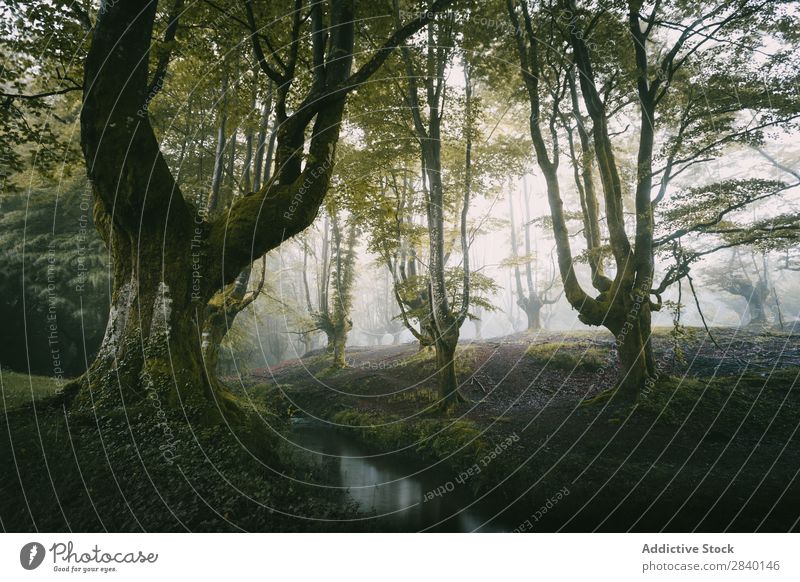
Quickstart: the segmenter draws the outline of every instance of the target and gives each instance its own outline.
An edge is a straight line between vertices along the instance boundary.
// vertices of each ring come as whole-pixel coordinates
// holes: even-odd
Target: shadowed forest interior
[[[733,2],[521,0],[102,0],[8,0],[0,5],[0,385],[2,389],[0,526],[7,531],[795,531],[800,523],[799,447],[800,195],[800,11],[796,2],[738,0]]]

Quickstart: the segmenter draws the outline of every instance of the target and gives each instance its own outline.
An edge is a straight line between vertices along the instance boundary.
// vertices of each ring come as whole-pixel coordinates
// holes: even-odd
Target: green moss
[[[404,359],[399,365],[400,368],[412,368],[416,373],[430,374],[434,372],[436,368],[436,356],[434,348],[426,348]],[[473,346],[458,346],[456,350],[454,361],[457,375],[468,375],[472,373],[476,366],[478,358],[478,350]]]
[[[436,402],[438,398],[436,391],[428,388],[419,388],[417,389],[410,389],[402,391],[389,397],[388,402],[393,404],[396,403],[410,403],[428,405]]]
[[[0,405],[9,410],[54,395],[64,383],[54,378],[42,376],[31,376],[9,371],[3,371],[0,375],[0,390],[2,394]]]
[[[640,397],[637,406],[640,412],[657,416],[663,422],[671,424],[683,424],[688,417],[693,425],[704,426],[706,422],[712,422],[715,430],[731,428],[734,432],[743,420],[750,425],[761,422],[769,424],[776,412],[774,391],[788,392],[787,398],[780,408],[784,413],[800,406],[800,397],[792,388],[796,383],[800,369],[783,369],[768,375],[746,374],[741,376],[721,377],[710,380],[664,377]]]
[[[595,347],[579,344],[569,344],[553,342],[530,345],[524,354],[529,358],[546,367],[562,370],[571,370],[596,371],[608,365],[609,359],[609,352]]]
[[[399,364],[400,367],[404,367],[426,365],[428,364],[433,365],[435,361],[435,353],[432,347],[427,347],[418,351],[412,355],[402,360]]]

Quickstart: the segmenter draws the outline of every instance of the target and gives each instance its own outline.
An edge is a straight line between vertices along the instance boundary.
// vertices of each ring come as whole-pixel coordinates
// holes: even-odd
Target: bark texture
[[[621,369],[615,394],[634,399],[644,385],[657,375],[651,344],[651,310],[659,307],[650,301],[653,273],[653,208],[651,202],[655,107],[657,86],[649,82],[645,32],[640,29],[638,10],[634,3],[630,3],[629,30],[633,40],[638,79],[637,90],[641,116],[634,198],[636,220],[634,245],[629,239],[623,210],[624,189],[610,137],[606,104],[595,82],[592,58],[581,27],[572,23],[565,33],[536,28],[527,3],[507,0],[508,14],[516,29],[522,31],[516,37],[521,70],[531,107],[530,128],[537,163],[545,179],[560,272],[566,298],[585,324],[607,327],[615,336]],[[570,137],[570,147],[575,169],[575,179],[581,201],[585,235],[596,296],[591,296],[582,286],[577,277],[558,174],[560,152],[556,124],[564,118],[561,113],[562,99],[568,99],[572,108],[574,128],[579,134],[580,155]],[[592,159],[596,162],[604,201],[609,248],[616,270],[613,280],[605,275],[599,235],[601,231],[591,168]],[[553,63],[545,54],[553,43],[568,44],[572,54],[572,63]],[[560,8],[576,15],[577,9],[572,0],[562,0]]]
[[[80,405],[114,407],[147,397],[156,398],[165,406],[197,407],[206,411],[227,406],[202,355],[202,334],[207,317],[206,306],[219,291],[231,285],[257,259],[312,223],[328,189],[347,93],[369,78],[401,41],[421,28],[434,14],[422,15],[399,29],[361,69],[350,75],[354,42],[353,2],[345,0],[330,0],[331,30],[316,71],[323,71],[305,99],[287,116],[285,99],[295,75],[282,78],[283,101],[275,114],[282,123],[277,140],[277,166],[281,175],[265,183],[260,190],[236,199],[228,212],[214,218],[195,211],[184,198],[163,157],[147,112],[149,96],[148,61],[157,3],[120,0],[101,4],[85,63],[83,106],[81,113],[81,145],[93,191],[95,223],[108,246],[113,269],[112,301],[108,327],[98,357],[71,390]],[[270,69],[262,52],[256,55],[262,68]],[[441,0],[434,5],[434,13],[448,4]]]

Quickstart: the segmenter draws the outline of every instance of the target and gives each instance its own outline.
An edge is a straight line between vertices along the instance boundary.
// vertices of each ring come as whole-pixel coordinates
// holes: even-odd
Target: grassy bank
[[[338,520],[354,516],[353,509],[342,492],[309,487],[286,478],[285,474],[301,474],[315,480],[324,480],[329,467],[320,464],[310,468],[298,465],[299,459],[260,420],[259,415],[276,425],[275,413],[265,409],[251,409],[250,422],[234,428],[221,424],[212,428],[188,422],[192,411],[161,413],[150,401],[100,416],[46,407],[49,380],[33,377],[33,385],[42,387],[36,407],[26,404],[27,382],[6,383],[6,401],[22,405],[6,406],[0,422],[0,463],[5,475],[0,483],[0,522],[5,531],[327,531],[339,529]]]
[[[610,407],[605,403],[586,404],[613,379],[615,365],[602,339],[584,334],[575,338],[545,338],[541,341],[477,342],[459,349],[459,377],[471,403],[442,414],[435,409],[431,355],[407,348],[378,348],[350,353],[351,368],[333,373],[322,355],[274,371],[270,382],[249,387],[247,393],[285,402],[289,413],[308,415],[333,423],[378,453],[395,452],[445,467],[455,478],[512,434],[519,437],[492,460],[469,485],[478,496],[491,495],[505,504],[508,524],[527,520],[560,490],[570,492],[535,521],[535,530],[697,530],[784,531],[796,527],[800,511],[800,486],[795,478],[800,467],[797,431],[800,408],[797,366],[781,365],[793,338],[785,334],[739,335],[729,343],[729,355],[715,359],[717,347],[707,343],[683,345],[678,358],[665,334],[659,340],[660,380],[632,406]]]
[[[590,400],[614,379],[614,362],[608,357],[607,338],[584,334],[574,337],[516,337],[461,346],[457,353],[458,376],[469,402],[442,413],[435,405],[434,356],[411,345],[351,350],[346,370],[332,370],[328,357],[321,353],[256,374],[241,386],[229,384],[250,416],[234,429],[222,422],[212,427],[190,423],[191,411],[164,413],[148,401],[99,417],[47,405],[56,384],[47,379],[4,375],[4,413],[0,418],[0,464],[6,477],[0,482],[0,520],[7,531],[309,531],[370,530],[371,523],[347,521],[358,516],[346,492],[320,485],[338,483],[338,458],[316,462],[291,442],[290,417],[302,416],[329,423],[378,455],[407,457],[423,468],[436,465],[436,484],[454,482],[469,488],[475,500],[489,500],[509,529],[592,531],[785,531],[796,528],[800,517],[799,368],[791,363],[797,351],[793,337],[776,334],[730,338],[727,353],[709,344],[682,346],[681,359],[671,352],[668,338],[657,338],[661,377],[634,405],[614,406]]]
[[[7,409],[13,409],[55,395],[62,383],[54,378],[39,376],[32,376],[2,369],[0,373],[0,407]]]

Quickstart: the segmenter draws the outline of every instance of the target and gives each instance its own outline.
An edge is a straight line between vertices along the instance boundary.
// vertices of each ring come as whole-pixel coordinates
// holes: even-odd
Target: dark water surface
[[[411,452],[377,454],[343,432],[327,425],[304,419],[295,419],[288,439],[317,462],[322,462],[327,456],[328,462],[333,463],[338,482],[324,484],[345,488],[362,511],[376,514],[367,522],[378,530],[393,531],[411,531],[492,532],[509,531],[518,526],[520,519],[507,514],[494,517],[506,508],[506,502],[494,498],[490,495],[478,502],[467,481],[463,484],[456,483],[457,474],[439,464],[434,466],[414,459]],[[439,495],[429,493],[446,486],[450,490]]]

